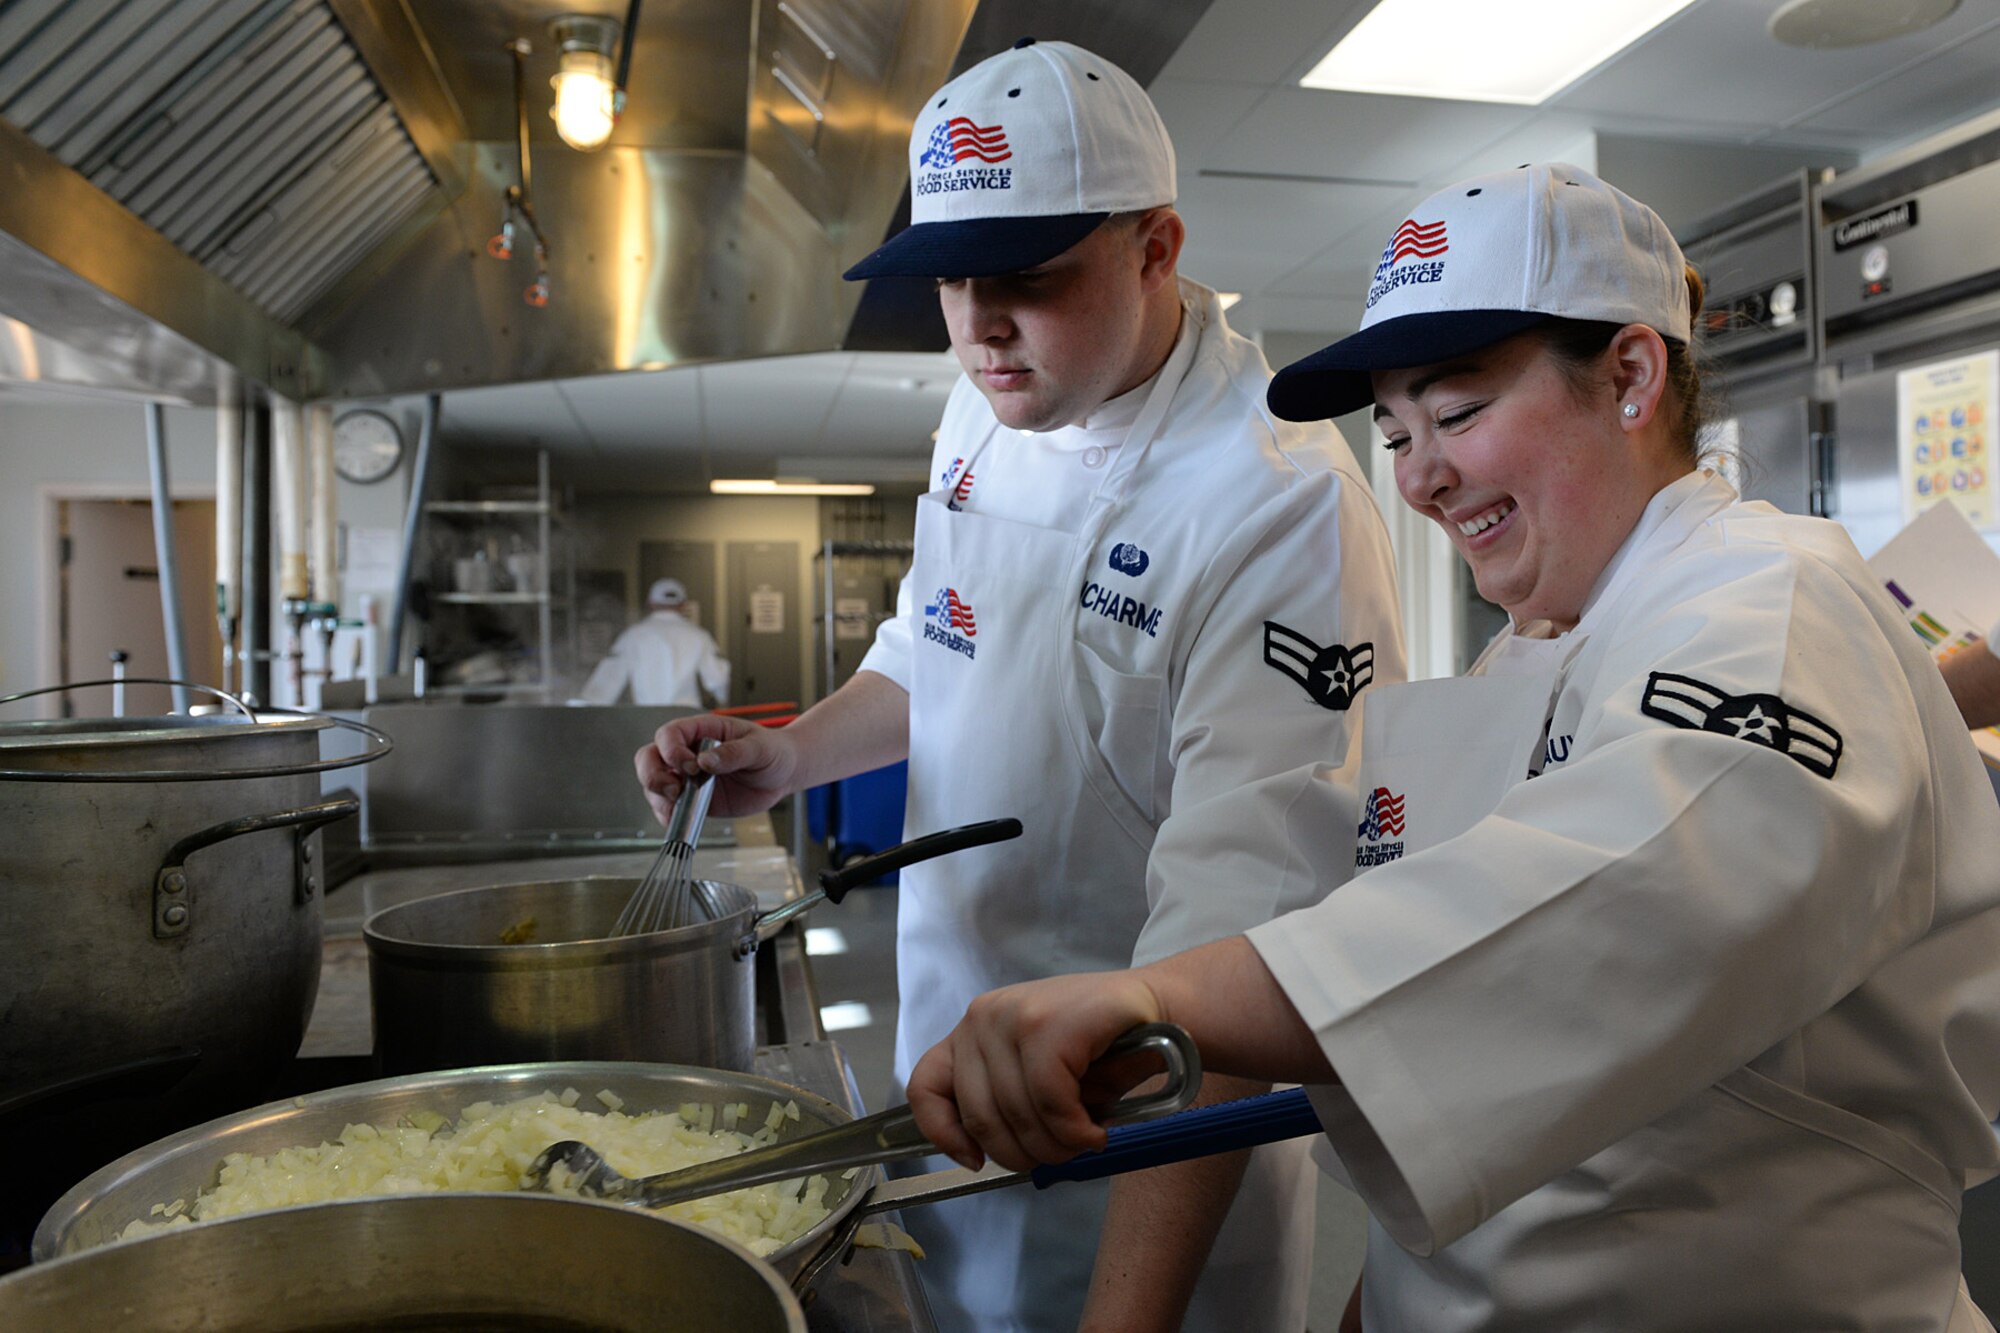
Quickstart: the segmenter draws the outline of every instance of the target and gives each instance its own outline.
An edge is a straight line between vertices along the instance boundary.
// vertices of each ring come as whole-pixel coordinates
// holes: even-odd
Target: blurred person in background
[[[2000,624],[1995,624],[1983,644],[1969,644],[1940,660],[1939,667],[1969,729],[2000,727]]]
[[[648,614],[622,632],[586,682],[579,696],[584,702],[599,705],[617,703],[629,688],[632,703],[702,708],[704,690],[714,706],[726,705],[731,668],[712,635],[684,615],[689,596],[682,582],[670,577],[655,581],[648,590]]]

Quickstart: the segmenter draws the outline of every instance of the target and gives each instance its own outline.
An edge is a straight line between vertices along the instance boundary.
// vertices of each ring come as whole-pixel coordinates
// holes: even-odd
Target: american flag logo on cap
[[[920,157],[920,165],[934,168],[949,167],[970,157],[991,164],[1008,160],[1012,155],[1003,129],[999,124],[985,128],[966,117],[955,117],[934,127],[925,151]]]
[[[1441,220],[1430,224],[1420,224],[1411,219],[1403,222],[1392,237],[1385,252],[1386,263],[1393,264],[1407,258],[1432,259],[1445,253],[1448,248],[1445,222]]]

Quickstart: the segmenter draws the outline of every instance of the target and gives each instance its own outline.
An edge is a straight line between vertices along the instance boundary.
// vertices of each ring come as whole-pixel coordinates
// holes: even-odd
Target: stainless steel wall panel
[[[497,228],[505,189],[514,178],[514,149],[510,143],[479,144],[467,192],[387,265],[362,298],[319,318],[304,316],[302,330],[340,366],[330,393],[342,397],[570,377],[712,359],[831,349],[838,344],[856,294],[839,280],[834,240],[764,171],[737,154],[660,152],[626,149],[536,156],[536,209],[551,240],[552,300],[543,310],[526,306],[521,295],[534,276],[533,258],[524,253],[507,262],[487,258],[482,243]]]
[[[634,706],[571,707],[529,704],[464,705],[426,703],[369,707],[363,717],[395,739],[395,749],[370,768],[362,813],[364,839],[369,843],[515,840],[530,843],[627,840],[657,846],[660,829],[630,771],[636,737],[650,736],[667,721],[699,711],[687,708]]]

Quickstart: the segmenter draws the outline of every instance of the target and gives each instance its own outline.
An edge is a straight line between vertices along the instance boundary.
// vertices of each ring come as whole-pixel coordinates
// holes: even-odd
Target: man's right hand
[[[725,818],[766,811],[791,791],[799,765],[796,747],[781,729],[769,729],[738,719],[705,714],[677,719],[661,727],[651,742],[637,750],[635,761],[638,778],[657,820],[666,824],[687,780],[698,772],[713,773],[716,786],[709,812]],[[697,757],[695,746],[707,737],[721,741],[720,746]]]

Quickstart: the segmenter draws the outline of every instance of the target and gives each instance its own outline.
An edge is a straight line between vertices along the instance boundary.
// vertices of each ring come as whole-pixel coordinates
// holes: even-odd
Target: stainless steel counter
[[[650,851],[406,868],[365,873],[335,888],[325,898],[326,934],[319,998],[300,1053],[301,1060],[353,1059],[373,1054],[366,951],[359,929],[368,914],[412,899],[465,888],[589,875],[642,876],[653,857]],[[809,1090],[859,1115],[866,1109],[841,1048],[824,1033],[801,926],[793,924],[760,951],[758,981],[760,1040],[753,1071]],[[933,1333],[934,1325],[910,1256],[899,1252],[857,1249],[848,1263],[831,1268],[818,1284],[806,1310],[812,1333]],[[692,867],[698,877],[732,881],[752,890],[765,910],[804,892],[789,853],[775,845],[767,817],[735,820],[735,846],[699,848]]]

